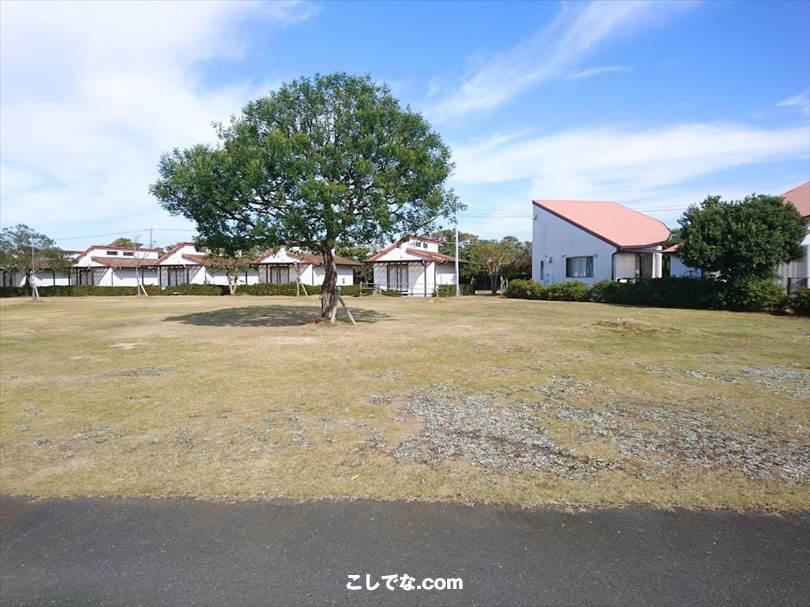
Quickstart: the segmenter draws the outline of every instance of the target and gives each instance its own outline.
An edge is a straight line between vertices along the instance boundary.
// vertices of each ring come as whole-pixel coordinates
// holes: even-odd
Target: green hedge
[[[538,300],[546,299],[546,290],[543,285],[531,280],[514,279],[510,280],[504,293],[504,297],[511,298]]]
[[[251,285],[242,285],[237,288],[237,295],[275,296],[296,296],[296,283],[275,284],[267,283],[260,283]],[[314,286],[306,285],[304,288],[298,287],[298,294],[303,295],[305,287],[307,294],[311,295],[320,293],[320,286]]]
[[[13,297],[18,297],[28,295],[26,288],[22,287],[0,287],[0,298]]]
[[[383,296],[394,297],[401,297],[402,295],[401,291],[395,290],[391,290],[381,289],[380,292]]]
[[[340,286],[340,291],[342,295],[355,297],[368,296],[374,294],[374,288],[362,285],[347,285],[345,286]]]
[[[449,285],[439,285],[436,293],[438,297],[453,297],[456,293],[454,284]],[[465,296],[474,295],[475,291],[472,285],[468,284],[459,284],[460,295]]]
[[[802,316],[810,316],[810,288],[801,288],[796,293],[791,296],[789,306],[795,314]]]
[[[577,281],[568,281],[551,285],[546,288],[546,298],[550,300],[561,301],[589,301],[590,288],[584,283]]]
[[[148,287],[146,291],[150,294],[170,296],[171,295],[190,295],[213,296],[229,295],[229,287],[225,285],[199,284],[192,284],[186,283],[164,288],[160,290],[156,287]],[[151,292],[153,288],[157,291],[155,293]]]
[[[608,285],[604,285],[593,294],[598,296],[591,299],[606,303],[628,305],[638,305],[654,307],[705,309],[724,308],[722,283],[709,279],[702,279],[675,277],[649,279],[623,283],[612,282]]]
[[[756,279],[731,283],[702,278],[669,277],[622,283],[603,280],[590,287],[580,282],[574,281],[559,283],[546,287],[533,281],[515,280],[510,282],[504,295],[511,298],[556,300],[561,301],[590,301],[614,304],[672,308],[711,309],[724,309],[740,311],[765,311],[778,313],[789,308],[799,315],[807,308],[810,295],[803,294],[787,299],[782,287],[769,279]]]

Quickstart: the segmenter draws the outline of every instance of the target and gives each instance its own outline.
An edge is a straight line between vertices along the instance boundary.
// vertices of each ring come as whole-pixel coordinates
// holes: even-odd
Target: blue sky
[[[457,168],[451,183],[468,207],[460,227],[488,238],[512,234],[529,239],[531,198],[613,199],[653,214],[674,227],[682,209],[712,193],[736,198],[752,192],[780,193],[810,179],[810,2],[654,2],[650,3],[410,2],[49,3],[0,3],[0,224],[26,223],[56,238],[68,249],[153,230],[156,244],[168,244],[193,235],[193,225],[165,213],[147,193],[161,151],[213,140],[212,121],[225,120],[246,102],[295,77],[338,70],[366,74],[389,83],[398,98],[426,116],[452,148]]]

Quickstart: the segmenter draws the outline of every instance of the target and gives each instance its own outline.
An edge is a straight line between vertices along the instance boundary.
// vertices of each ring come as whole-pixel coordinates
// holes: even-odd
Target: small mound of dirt
[[[632,333],[646,333],[669,332],[676,331],[671,327],[656,325],[646,322],[629,319],[620,319],[613,320],[603,320],[595,322],[593,326],[603,329],[615,332]]]
[[[174,369],[170,367],[142,367],[138,368],[123,369],[112,373],[113,376],[124,377],[147,377],[164,375],[171,372]]]

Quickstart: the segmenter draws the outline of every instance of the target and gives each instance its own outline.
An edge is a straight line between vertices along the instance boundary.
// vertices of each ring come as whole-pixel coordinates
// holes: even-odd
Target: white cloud
[[[692,6],[691,2],[645,2],[628,0],[620,2],[592,2],[587,4],[565,5],[555,20],[543,30],[514,48],[500,54],[475,61],[461,83],[453,83],[440,88],[434,80],[430,91],[436,99],[429,103],[426,111],[434,120],[448,120],[474,112],[491,110],[504,104],[528,89],[544,81],[565,76],[600,45],[619,36],[667,18]],[[442,88],[451,90],[441,95]]]
[[[3,109],[0,127],[2,223],[56,224],[120,217],[122,226],[137,222],[166,222],[168,217],[148,193],[148,185],[156,178],[156,164],[161,152],[214,138],[211,121],[226,120],[253,96],[266,92],[278,82],[271,78],[262,82],[245,81],[213,87],[206,85],[200,75],[201,63],[212,60],[237,60],[247,53],[240,30],[247,20],[278,28],[312,17],[317,8],[300,2],[169,2],[51,3],[0,3],[0,100]]]
[[[784,99],[777,103],[777,107],[784,107],[797,108],[802,112],[804,116],[810,116],[810,88],[796,95]]]
[[[696,188],[693,181],[731,169],[778,161],[810,158],[810,126],[766,129],[742,124],[718,123],[686,123],[645,129],[624,125],[602,126],[566,130],[539,137],[498,133],[490,138],[453,148],[457,170],[454,178],[458,184],[479,184],[527,181],[529,186],[520,204],[526,206],[531,198],[564,199],[610,199],[651,210],[651,214],[664,218],[677,217],[680,209],[712,192]],[[729,185],[715,177],[716,188],[711,191],[728,196],[767,191],[767,185],[743,178],[734,184],[734,191],[719,187]],[[516,233],[526,235],[526,220],[516,218],[501,223]],[[504,211],[496,206],[491,208],[492,217],[474,221],[477,225],[488,226]],[[516,201],[505,201],[505,208],[512,209]]]
[[[568,79],[576,80],[577,79],[583,79],[610,73],[626,73],[631,71],[631,67],[617,65],[615,66],[605,66],[588,68],[576,71],[569,74]]]

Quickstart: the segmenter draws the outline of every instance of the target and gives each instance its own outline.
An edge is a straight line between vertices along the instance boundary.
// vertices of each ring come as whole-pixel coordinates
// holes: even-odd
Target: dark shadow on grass
[[[262,306],[253,306],[234,308],[226,308],[205,312],[199,312],[175,316],[165,317],[165,321],[201,326],[249,327],[296,326],[301,326],[314,323],[320,313],[320,306],[302,306],[272,305]],[[357,308],[350,306],[349,308],[357,323],[371,323],[390,318],[387,314],[367,309]],[[349,323],[348,318],[344,310],[339,307],[336,322]]]

